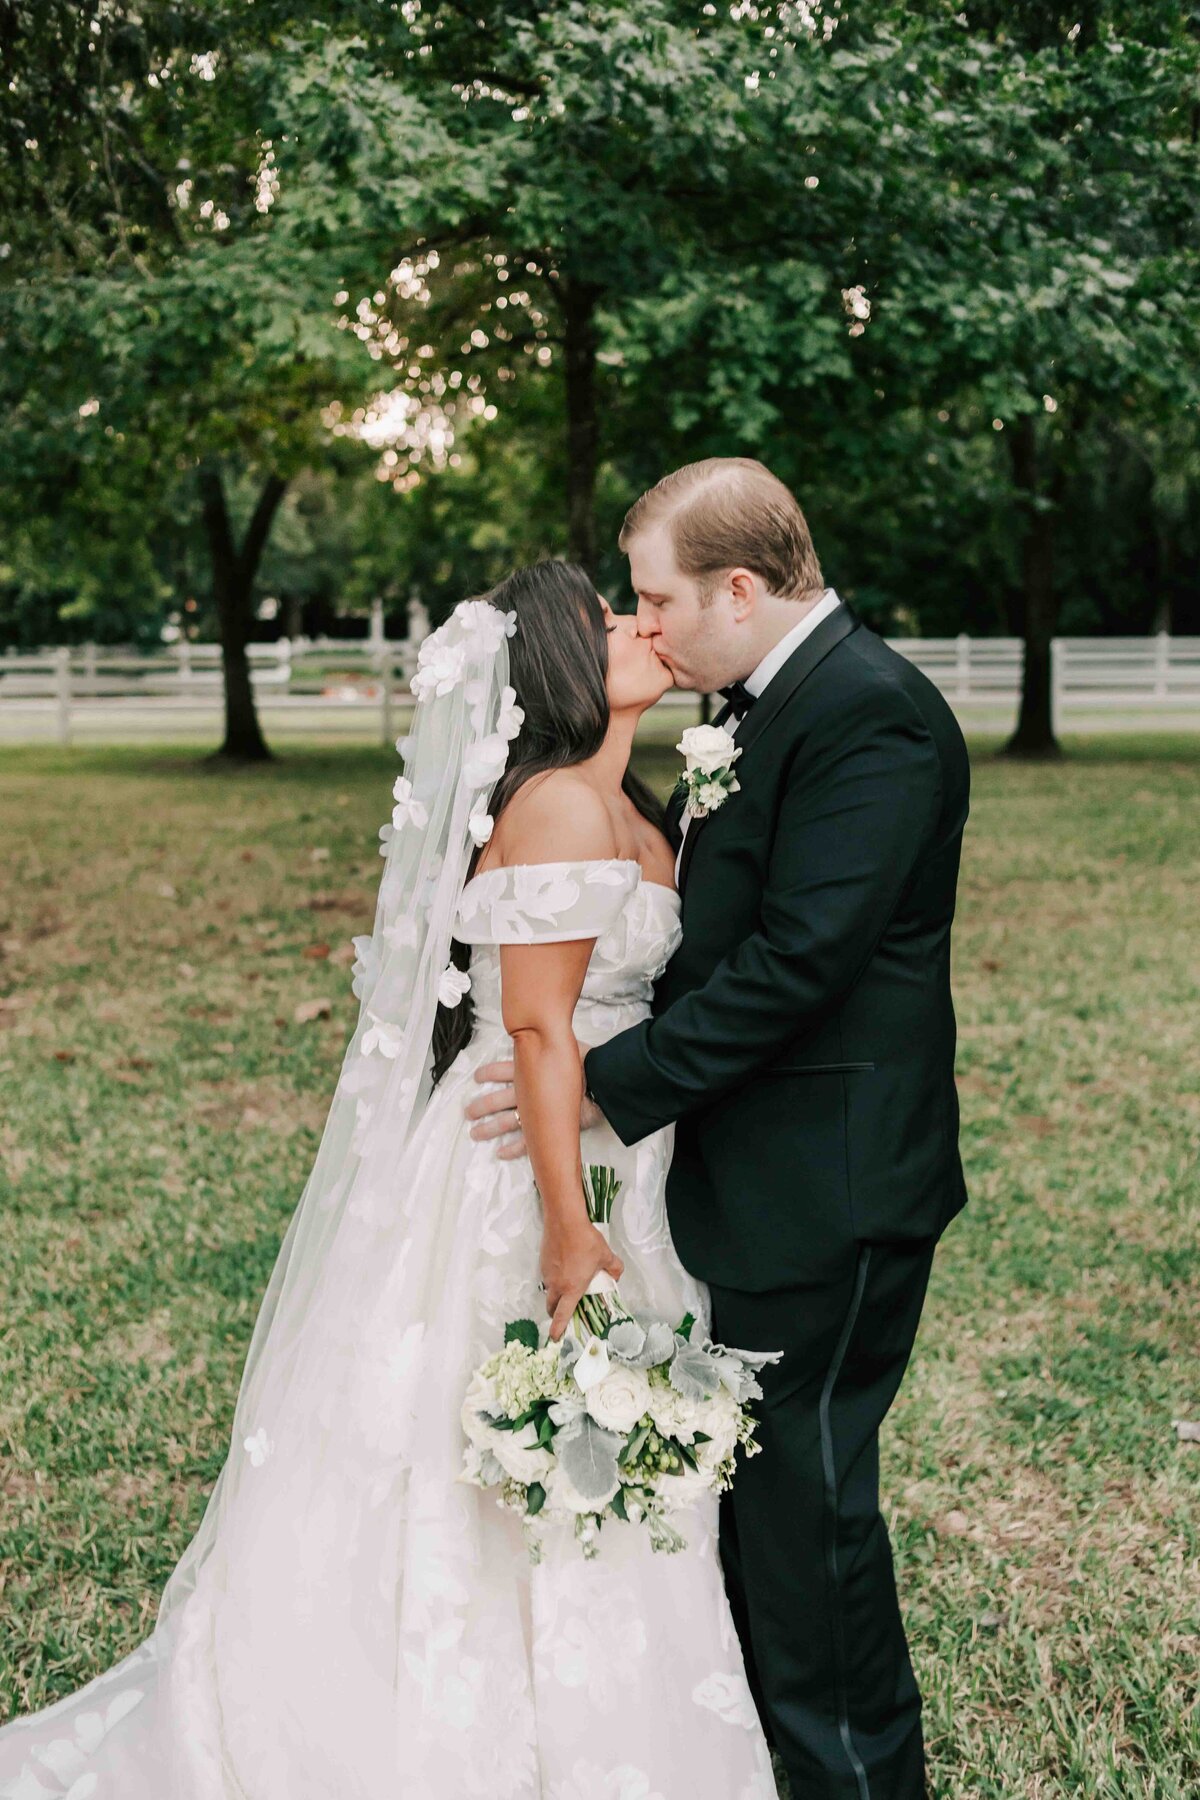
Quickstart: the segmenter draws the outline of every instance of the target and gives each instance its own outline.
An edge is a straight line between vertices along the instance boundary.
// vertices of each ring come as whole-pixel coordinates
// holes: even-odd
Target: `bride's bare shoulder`
[[[618,849],[615,828],[609,807],[594,785],[571,768],[546,771],[523,783],[497,818],[487,860],[490,866],[502,863],[591,860],[616,856]]]

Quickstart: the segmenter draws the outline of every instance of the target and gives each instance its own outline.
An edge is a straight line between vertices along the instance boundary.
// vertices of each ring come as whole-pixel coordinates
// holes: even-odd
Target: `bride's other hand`
[[[556,1228],[548,1223],[543,1234],[540,1266],[548,1312],[552,1315],[549,1336],[552,1341],[560,1340],[566,1331],[573,1313],[595,1274],[603,1270],[619,1280],[624,1271],[624,1263],[593,1224]]]
[[[514,1064],[511,1059],[482,1064],[474,1073],[476,1083],[498,1084],[489,1092],[479,1095],[465,1105],[466,1116],[474,1122],[469,1135],[477,1141],[499,1139],[496,1154],[501,1159],[512,1160],[529,1154],[518,1116]],[[603,1122],[603,1116],[596,1104],[585,1097],[581,1106],[580,1121],[581,1129],[589,1129]],[[590,1047],[580,1045],[581,1055]]]

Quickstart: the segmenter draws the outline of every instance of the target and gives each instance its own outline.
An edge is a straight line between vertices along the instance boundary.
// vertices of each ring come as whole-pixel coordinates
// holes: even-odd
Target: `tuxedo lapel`
[[[842,602],[839,607],[818,625],[801,643],[770,682],[762,696],[748,712],[737,731],[737,742],[745,754],[763,734],[788,702],[831,651],[861,625],[861,621],[846,603]]]
[[[734,770],[739,771],[746,751],[765,731],[804,682],[834,648],[860,626],[861,621],[844,601],[805,638],[768,684],[766,690],[739,722],[734,741],[743,753]],[[677,884],[682,892],[697,839],[712,815],[691,819],[684,839]],[[713,724],[723,724],[731,711],[727,706]]]
[[[682,836],[681,822],[684,800],[682,789],[678,785],[672,791],[668,799],[665,811],[664,826],[665,834],[672,849],[678,851]]]

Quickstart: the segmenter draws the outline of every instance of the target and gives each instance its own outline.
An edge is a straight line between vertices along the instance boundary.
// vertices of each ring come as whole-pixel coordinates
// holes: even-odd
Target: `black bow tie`
[[[727,702],[738,720],[746,714],[755,702],[755,697],[741,681],[735,681],[731,685],[718,690]]]

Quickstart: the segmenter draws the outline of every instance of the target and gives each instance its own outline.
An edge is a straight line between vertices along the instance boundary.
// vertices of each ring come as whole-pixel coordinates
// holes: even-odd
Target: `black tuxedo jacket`
[[[680,870],[683,940],[657,987],[652,1017],[587,1053],[588,1087],[624,1144],[678,1122],[666,1196],[670,1229],[680,1260],[699,1278],[756,1292],[844,1269],[846,1248],[863,1239],[910,1239],[938,1234],[967,1201],[959,1153],[949,942],[969,790],[969,760],[957,720],[935,686],[842,605],[800,644],[737,727],[739,792],[687,830]]]

